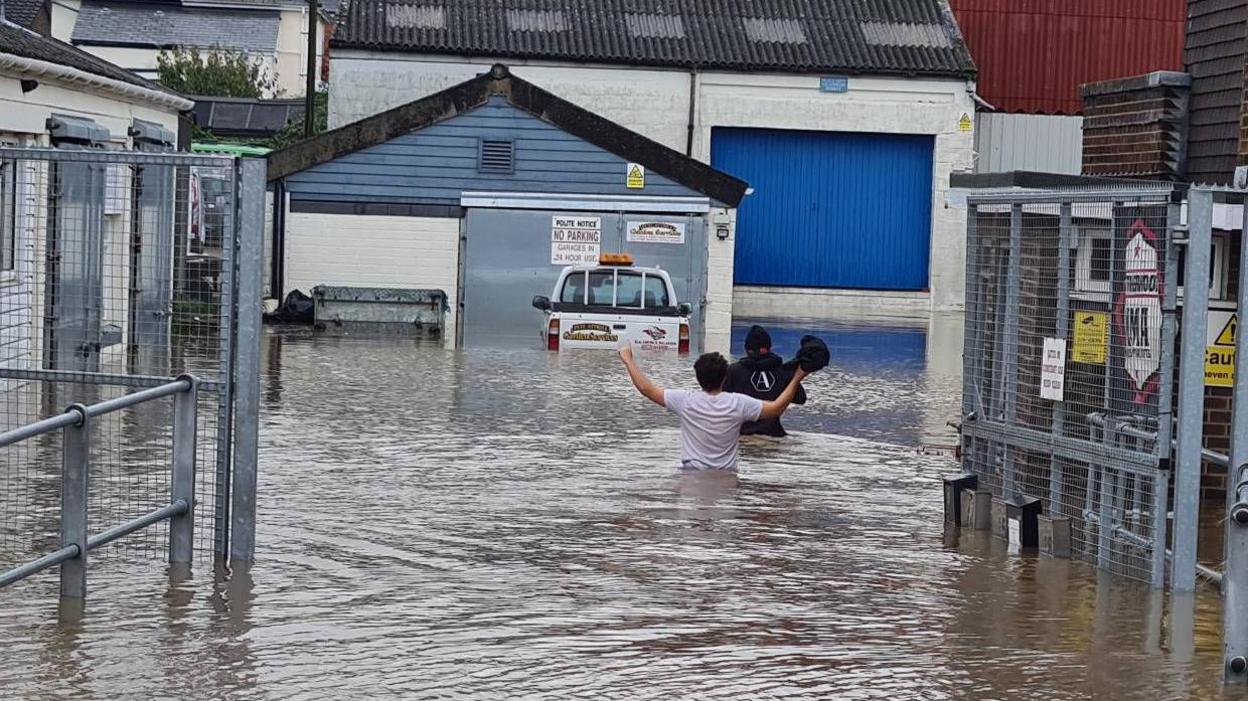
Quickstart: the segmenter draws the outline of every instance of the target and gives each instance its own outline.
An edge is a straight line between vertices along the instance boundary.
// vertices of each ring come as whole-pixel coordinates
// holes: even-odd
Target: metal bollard
[[[77,403],[66,410],[79,413],[79,422],[63,428],[63,453],[61,503],[61,546],[76,546],[78,551],[76,556],[60,564],[60,597],[65,598],[85,599],[86,591],[86,575],[88,552],[88,493],[90,446],[90,420],[86,406]]]
[[[197,396],[198,382],[193,376],[185,375],[179,378],[190,383],[189,389],[174,395],[172,484],[171,497],[174,503],[181,501],[188,505],[185,511],[170,518],[169,543],[169,563],[190,563],[193,555],[194,505],[197,435]]]

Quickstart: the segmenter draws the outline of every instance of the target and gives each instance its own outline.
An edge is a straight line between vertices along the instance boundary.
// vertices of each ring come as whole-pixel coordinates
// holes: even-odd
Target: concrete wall
[[[329,285],[410,289],[439,289],[446,292],[449,309],[445,339],[454,340],[458,301],[459,219],[290,212],[286,218],[285,263],[285,290],[298,289],[308,294],[318,285]]]
[[[506,61],[516,74],[592,111],[684,153],[689,136],[690,94],[694,96],[692,156],[708,162],[712,128],[721,126],[934,135],[931,293],[927,305],[936,310],[960,309],[964,300],[965,210],[944,208],[949,176],[953,171],[972,169],[973,133],[957,128],[962,114],[975,115],[967,83],[959,80],[854,77],[849,80],[849,93],[820,93],[818,75],[708,73],[693,75],[684,71],[559,64],[546,62]],[[485,72],[496,59],[475,60],[338,50],[331,56],[329,126],[339,126],[422,97]],[[881,295],[881,303],[889,304],[891,296]],[[862,292],[858,296],[877,297],[874,293]]]

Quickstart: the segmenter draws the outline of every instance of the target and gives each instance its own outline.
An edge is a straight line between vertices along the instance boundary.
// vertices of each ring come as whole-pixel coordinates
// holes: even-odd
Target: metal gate
[[[243,539],[232,554],[249,559],[254,493],[258,333],[264,189],[264,163],[217,156],[90,149],[0,149],[3,190],[0,205],[0,431],[14,428],[63,411],[69,404],[89,404],[164,384],[185,373],[199,379],[196,496],[196,544],[200,553],[230,554],[232,509]],[[118,523],[170,502],[169,463],[172,447],[173,402],[152,402],[92,422],[90,523]],[[0,569],[43,549],[55,539],[60,483],[59,434],[50,434],[6,449],[0,459]],[[168,525],[149,528],[112,548],[128,554],[165,552]]]
[[[1039,498],[1046,517],[1069,520],[1074,554],[1120,575],[1162,586],[1165,576],[1168,484],[1170,476],[1178,278],[1176,236],[1181,208],[1168,184],[1143,184],[1096,190],[976,192],[969,197],[967,292],[964,386],[963,461],[999,498]]]
[[[552,262],[552,221],[555,217],[590,219],[599,227],[601,252],[630,252],[639,266],[657,266],[668,272],[679,300],[693,303],[692,328],[701,330],[705,299],[707,256],[705,221],[699,216],[662,215],[639,213],[494,209],[469,209],[466,218],[466,232],[461,265],[463,272],[461,290],[463,339],[466,346],[527,344],[538,348],[543,316],[529,305],[533,295],[549,295],[563,266]],[[682,224],[685,237],[682,244],[627,241],[628,223],[638,221]]]

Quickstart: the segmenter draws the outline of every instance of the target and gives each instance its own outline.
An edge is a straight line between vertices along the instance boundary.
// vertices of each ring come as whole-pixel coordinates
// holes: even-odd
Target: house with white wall
[[[518,76],[633,131],[749,182],[753,191],[741,202],[736,232],[735,314],[840,317],[860,313],[915,316],[962,307],[966,212],[944,207],[950,173],[972,168],[975,69],[945,0],[817,0],[794,7],[780,3],[676,5],[643,10],[597,0],[581,3],[559,0],[532,7],[515,3],[355,0],[344,9],[331,43],[329,126],[341,126],[468,80],[502,60]]]
[[[62,163],[53,171],[48,159],[23,159],[10,156],[0,160],[0,362],[4,367],[78,369],[83,343],[91,347],[92,362],[120,357],[130,324],[136,264],[135,232],[150,206],[172,210],[172,173],[140,172],[121,165]],[[75,47],[35,33],[10,22],[0,20],[0,147],[169,151],[177,148],[180,113],[193,107],[193,102]],[[92,339],[80,336],[86,326],[63,330],[59,345],[44,330],[45,319],[58,318],[58,305],[70,304],[70,285],[54,285],[55,266],[70,266],[65,249],[51,256],[47,248],[55,244],[90,257],[104,273],[97,282],[73,288],[88,293],[98,314],[91,319]],[[61,299],[48,301],[45,291],[56,290]],[[162,191],[166,194],[159,203],[148,201]],[[149,193],[136,203],[139,191]],[[78,334],[71,344],[64,336]]]
[[[9,0],[13,21],[44,35],[69,43],[145,78],[156,78],[157,58],[162,50],[177,47],[205,50],[222,49],[244,53],[261,63],[276,85],[268,96],[298,97],[305,93],[307,62],[308,3],[292,0]],[[323,46],[329,18],[323,3],[322,12],[317,19],[318,46]]]

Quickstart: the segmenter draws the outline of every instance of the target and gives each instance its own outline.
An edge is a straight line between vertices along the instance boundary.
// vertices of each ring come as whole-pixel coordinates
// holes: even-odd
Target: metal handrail
[[[57,565],[61,565],[61,597],[80,598],[85,597],[87,552],[161,521],[170,520],[169,561],[175,563],[189,563],[192,555],[198,382],[192,375],[184,375],[159,385],[87,406],[79,404],[69,407],[61,414],[0,434],[0,448],[60,429],[64,431],[62,458],[61,548],[0,574],[0,588]],[[90,537],[87,533],[87,500],[92,419],[167,396],[174,396],[171,503]]]

